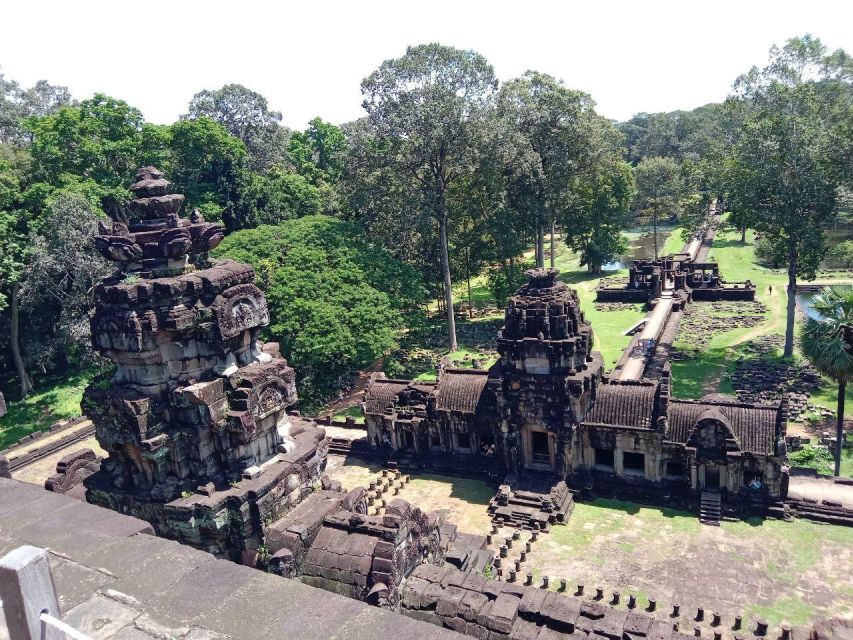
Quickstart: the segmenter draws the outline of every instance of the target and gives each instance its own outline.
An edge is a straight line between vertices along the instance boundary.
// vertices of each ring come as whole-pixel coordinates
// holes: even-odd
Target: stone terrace
[[[64,620],[93,639],[146,640],[157,637],[205,640],[289,638],[312,639],[343,638],[350,640],[392,637],[396,639],[434,638],[443,639],[461,638],[458,634],[309,586],[226,561],[184,545],[150,535],[149,524],[24,483],[0,478],[0,556],[25,543],[49,549],[51,565]],[[0,615],[0,639],[7,638],[5,623]]]

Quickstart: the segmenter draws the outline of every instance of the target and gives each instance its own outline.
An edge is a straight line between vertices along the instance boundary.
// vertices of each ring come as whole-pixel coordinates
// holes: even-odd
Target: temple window
[[[614,464],[614,451],[611,449],[595,448],[595,465],[601,467],[607,467],[612,470]]]
[[[436,431],[432,431],[430,434],[430,446],[436,448],[441,448],[441,443],[440,434]]]
[[[666,462],[665,475],[671,478],[683,478],[685,475],[685,468],[683,464],[675,462]]]
[[[456,449],[471,449],[471,439],[470,434],[466,433],[459,433],[459,432],[455,434],[456,440]]]
[[[635,474],[645,474],[645,456],[643,453],[631,452],[623,452],[623,468],[626,473]]]

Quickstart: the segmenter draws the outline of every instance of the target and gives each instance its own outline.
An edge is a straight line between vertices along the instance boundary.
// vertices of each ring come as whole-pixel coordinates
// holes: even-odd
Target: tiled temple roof
[[[481,401],[484,390],[489,378],[487,370],[456,369],[446,369],[441,375],[438,385],[438,391],[436,403],[437,410],[452,411],[471,414],[475,413]]]
[[[598,387],[595,403],[584,422],[588,424],[599,424],[639,428],[652,428],[652,420],[657,384],[641,383],[639,384],[603,384]]]
[[[778,414],[778,407],[745,404],[736,402],[704,401],[673,400],[669,404],[667,440],[684,444],[688,441],[697,422],[703,419],[719,419],[721,414],[724,423],[729,427],[742,451],[766,455],[774,455]]]
[[[373,380],[366,390],[365,395],[365,413],[374,414],[383,414],[387,408],[395,402],[397,395],[409,385],[408,381],[384,379],[379,378]]]

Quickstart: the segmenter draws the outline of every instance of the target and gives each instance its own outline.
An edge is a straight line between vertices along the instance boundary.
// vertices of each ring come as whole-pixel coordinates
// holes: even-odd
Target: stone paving
[[[853,529],[803,521],[755,520],[723,523],[720,528],[701,525],[694,514],[644,506],[628,502],[600,500],[594,504],[578,503],[567,525],[555,525],[548,534],[540,534],[520,564],[519,581],[530,571],[537,586],[547,574],[552,590],[565,578],[574,593],[577,583],[584,583],[586,596],[594,594],[596,585],[604,588],[608,601],[613,591],[621,592],[621,607],[626,608],[629,594],[635,595],[643,609],[651,596],[657,600],[658,614],[669,619],[674,602],[682,609],[677,619],[683,632],[692,632],[697,607],[704,607],[707,613],[701,624],[711,638],[712,611],[718,610],[723,617],[723,629],[730,634],[735,615],[743,615],[744,624],[763,616],[775,626],[785,621],[804,629],[808,624],[832,615],[853,616]],[[491,488],[484,482],[434,474],[410,474],[413,480],[400,491],[400,497],[425,509],[444,508],[451,510],[450,519],[463,531],[484,535],[493,531],[480,495],[485,496]],[[354,459],[330,455],[329,474],[356,487],[378,476],[382,469]],[[520,531],[502,563],[504,577],[531,539],[530,531]],[[495,553],[515,530],[504,527],[493,533],[490,547]]]
[[[402,640],[428,638],[449,639],[461,637],[454,633],[347,598],[224,560],[185,545],[146,534],[152,530],[147,523],[18,481],[0,479],[0,557],[23,543],[49,549],[52,571],[64,620],[93,639],[148,640],[155,638],[173,638],[181,640],[266,640],[270,638],[297,638],[301,640],[398,638]],[[0,639],[7,638],[4,619],[0,615]]]

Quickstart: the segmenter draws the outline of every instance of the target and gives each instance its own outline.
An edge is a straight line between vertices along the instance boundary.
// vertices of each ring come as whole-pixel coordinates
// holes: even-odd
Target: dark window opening
[[[413,443],[412,434],[408,431],[399,431],[399,447],[401,450],[405,450],[413,448]]]
[[[433,447],[440,447],[441,445],[440,435],[436,432],[432,432],[430,435],[430,445]]]
[[[532,458],[534,463],[546,464],[550,464],[550,451],[548,434],[543,432],[532,431],[531,436]]]
[[[605,449],[595,448],[595,464],[599,466],[614,467],[614,451],[611,449]]]
[[[685,473],[685,468],[683,464],[675,462],[666,462],[666,475],[673,477],[684,477]]]
[[[641,453],[631,452],[623,452],[623,467],[625,470],[645,472],[645,455]]]
[[[464,433],[457,433],[456,438],[457,448],[470,449],[471,447],[471,441],[470,434]]]

